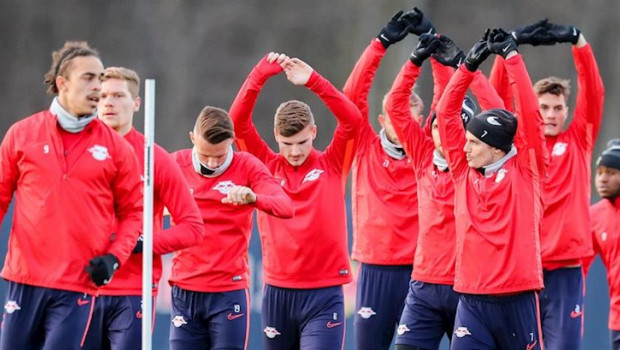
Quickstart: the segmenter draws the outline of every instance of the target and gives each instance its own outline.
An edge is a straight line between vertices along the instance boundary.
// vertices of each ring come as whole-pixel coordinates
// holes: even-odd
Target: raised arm
[[[343,184],[349,169],[354,155],[356,138],[358,134],[361,121],[361,114],[358,108],[341,92],[336,89],[330,82],[315,71],[309,65],[297,58],[291,58],[284,68],[288,80],[297,85],[304,85],[319,97],[326,105],[334,115],[338,122],[332,141],[325,151],[326,156],[332,166],[343,175]]]
[[[504,108],[509,111],[514,112],[514,103],[507,72],[506,71],[504,60],[501,55],[497,55],[495,59],[492,67],[489,80],[491,85],[495,90],[499,96],[503,101]]]
[[[380,31],[376,38],[373,39],[356,63],[351,73],[344,86],[343,91],[348,98],[357,106],[362,114],[363,122],[363,127],[367,127],[371,128],[367,118],[369,117],[367,96],[370,89],[380,62],[389,46],[400,41],[405,38],[409,31],[408,23],[411,16],[409,13],[402,17],[403,10],[396,13]]]
[[[452,76],[438,104],[436,109],[438,129],[444,154],[454,180],[465,175],[468,167],[466,158],[463,150],[465,143],[465,132],[462,121],[460,116],[463,100],[475,73],[468,70],[465,65],[461,65]]]
[[[504,100],[500,97],[498,93],[493,87],[485,75],[479,70],[478,70],[475,75],[474,79],[469,87],[477,99],[480,106],[483,111],[494,108],[500,108],[505,109]]]
[[[584,36],[580,34],[580,39],[572,48],[572,52],[574,59],[577,73],[578,87],[575,110],[573,120],[568,129],[582,136],[576,138],[586,150],[592,151],[597,138],[601,123],[603,114],[604,94],[604,88],[596,60],[591,47],[585,40]]]
[[[168,210],[175,223],[176,224],[154,236],[153,241],[153,252],[160,255],[183,249],[198,244],[203,241],[205,235],[202,217],[196,202],[190,192],[189,187],[177,163],[173,160],[172,156],[160,147],[155,147],[155,153],[156,160],[155,165],[155,188],[158,196]]]
[[[430,139],[420,126],[413,118],[411,114],[410,99],[413,87],[420,73],[420,67],[424,60],[426,60],[439,44],[438,38],[432,35],[424,35],[420,37],[419,42],[410,59],[404,64],[396,78],[389,93],[386,102],[386,111],[401,143],[405,151],[412,162],[412,165],[417,172],[422,165],[424,160],[433,149],[433,145]]]
[[[475,43],[467,54],[463,64],[461,64],[452,76],[437,106],[436,110],[440,137],[444,155],[448,163],[452,175],[455,180],[467,174],[468,167],[466,157],[463,150],[466,140],[462,121],[460,116],[463,102],[466,92],[470,85],[479,66],[490,54],[490,52],[487,47],[487,37],[490,30],[487,30],[482,39]]]
[[[250,152],[262,161],[267,162],[277,156],[260,136],[252,120],[252,113],[259,94],[264,85],[269,78],[282,72],[281,62],[287,57],[273,52],[267,55],[253,68],[240,89],[230,109],[229,114],[234,124],[235,138],[235,142],[239,150]]]
[[[532,88],[532,83],[521,56],[517,52],[517,44],[511,35],[500,29],[496,29],[489,35],[488,46],[491,51],[497,54],[503,55],[512,93],[514,97],[518,124],[517,130],[514,140],[514,144],[518,151],[519,159],[525,167],[530,168],[538,178],[544,179],[546,167],[546,150],[544,136],[544,124],[539,110],[537,98]]]
[[[370,89],[380,62],[386,51],[384,47],[378,39],[373,39],[364,51],[356,63],[350,75],[347,80],[343,89],[344,94],[357,106],[361,113],[362,117],[362,127],[372,129],[368,119],[369,115],[368,108],[368,93]]]

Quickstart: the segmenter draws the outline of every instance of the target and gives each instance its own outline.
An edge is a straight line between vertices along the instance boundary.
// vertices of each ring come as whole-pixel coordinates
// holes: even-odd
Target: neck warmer
[[[447,162],[444,157],[440,154],[438,150],[434,150],[433,155],[433,163],[440,171],[444,171],[444,172],[448,170],[448,166]]]
[[[405,152],[402,147],[393,143],[388,139],[386,134],[385,129],[381,129],[379,134],[380,136],[382,146],[387,155],[394,159],[401,160],[405,158],[406,156]]]
[[[78,133],[82,131],[88,124],[94,120],[97,115],[96,111],[91,115],[80,117],[78,118],[74,116],[61,106],[58,100],[58,97],[55,97],[52,102],[50,108],[50,112],[57,117],[58,122],[62,129],[70,133]]]
[[[232,161],[234,152],[231,145],[229,148],[227,157],[223,164],[216,168],[215,169],[211,168],[200,162],[195,146],[192,150],[192,162],[194,169],[198,174],[211,178],[216,177],[222,174],[230,165]]]
[[[485,177],[490,177],[495,173],[501,169],[506,162],[517,154],[517,149],[513,146],[512,145],[510,150],[506,155],[496,162],[478,169],[481,173],[483,173]]]

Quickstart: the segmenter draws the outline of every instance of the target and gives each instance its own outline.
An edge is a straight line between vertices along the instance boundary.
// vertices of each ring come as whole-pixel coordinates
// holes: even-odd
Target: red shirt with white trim
[[[252,215],[255,208],[266,215],[290,219],[294,214],[293,203],[284,192],[279,184],[260,161],[250,154],[243,152],[235,152],[230,167],[217,177],[207,177],[197,173],[192,165],[192,149],[184,149],[172,154],[178,164],[200,209],[206,237],[201,244],[175,252],[169,283],[187,290],[201,292],[222,292],[249,288],[250,275],[248,257],[248,250],[252,226]],[[226,196],[229,189],[236,185],[250,187],[257,194],[257,201],[248,205],[237,205],[220,203]]]
[[[462,293],[494,295],[542,289],[543,285],[539,238],[540,226],[543,211],[541,195],[545,171],[545,155],[542,119],[527,71],[519,54],[505,61],[514,95],[516,99],[519,123],[514,141],[517,154],[506,161],[500,170],[487,176],[474,169],[468,167],[463,147],[465,143],[465,133],[460,116],[463,97],[474,76],[462,64],[451,79],[437,107],[438,123],[443,148],[455,185],[455,213],[457,240],[457,248],[454,290]]]
[[[369,122],[368,103],[367,97],[378,66],[386,50],[378,40],[373,39],[356,64],[344,87],[343,91],[357,106],[362,114],[362,119],[357,147],[352,167],[352,187],[351,191],[352,201],[353,235],[352,258],[363,263],[385,265],[412,265],[417,242],[419,224],[418,219],[417,186],[410,160],[406,157],[399,159],[392,158],[383,150],[380,137]]]
[[[593,150],[601,123],[604,97],[604,88],[597,64],[590,44],[579,48],[572,46],[572,52],[577,73],[578,89],[575,109],[572,121],[567,129],[556,137],[546,137],[546,144],[550,157],[544,194],[545,207],[541,235],[541,251],[544,268],[550,269],[578,264],[581,259],[592,254],[592,242],[589,233],[589,221],[588,210],[591,193],[591,162]],[[501,66],[503,59],[498,59],[493,69],[495,83],[504,87],[502,91],[506,94],[505,73]]]
[[[297,167],[291,166],[284,157],[273,152],[260,137],[252,121],[251,114],[259,92],[270,75],[266,72],[271,69],[264,58],[250,73],[232,105],[230,114],[234,122],[236,142],[240,149],[249,151],[263,161],[281,184],[294,203],[295,217],[291,219],[282,219],[258,213],[258,224],[262,242],[264,282],[277,287],[307,289],[341,285],[351,281],[351,270],[347,249],[347,236],[344,194],[346,179],[355,151],[355,142],[359,129],[361,115],[357,107],[323,77],[314,71],[305,86],[319,96],[339,121],[332,141],[324,152],[313,149],[304,163]]]
[[[161,255],[195,245],[202,242],[205,236],[199,209],[190,192],[186,181],[179,167],[170,154],[161,147],[155,143],[154,148],[153,224],[153,295],[157,295],[157,287],[162,274],[162,266]],[[103,286],[99,291],[99,295],[142,295],[142,254],[132,254],[125,264],[116,272],[110,284]],[[132,128],[124,137],[131,145],[139,161],[142,174],[144,170],[144,150],[145,140],[144,135]],[[168,209],[175,225],[163,231],[163,216],[164,206]]]
[[[97,288],[84,269],[95,256],[111,254],[117,257],[122,268],[134,247],[142,226],[142,183],[136,157],[132,149],[123,138],[96,118],[80,132],[80,138],[66,154],[56,116],[47,110],[15,123],[7,132],[0,148],[0,219],[4,217],[12,198],[15,193],[14,213],[5,264],[1,274],[6,280],[34,286],[87,293],[96,293]]]

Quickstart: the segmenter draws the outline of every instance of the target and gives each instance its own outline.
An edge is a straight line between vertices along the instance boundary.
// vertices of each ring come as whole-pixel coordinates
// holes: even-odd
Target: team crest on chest
[[[566,151],[568,143],[559,142],[555,144],[552,151],[552,156],[558,156],[563,155]]]
[[[322,173],[324,173],[324,171],[320,169],[314,169],[312,170],[306,174],[302,182],[303,183],[317,180]]]
[[[500,182],[505,178],[505,174],[507,173],[507,170],[502,168],[498,172],[495,179],[495,183],[499,183]]]
[[[221,181],[223,182],[219,182],[215,187],[214,185],[213,189],[218,191],[222,194],[226,195],[235,185],[232,181]]]
[[[95,145],[88,149],[88,150],[92,155],[94,159],[95,159],[99,161],[103,161],[109,158],[110,158],[110,156],[107,147],[99,145]]]

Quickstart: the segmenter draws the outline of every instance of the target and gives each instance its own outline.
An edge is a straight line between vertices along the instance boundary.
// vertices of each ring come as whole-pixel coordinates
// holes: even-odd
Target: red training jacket
[[[357,107],[323,77],[314,71],[305,86],[321,98],[338,120],[332,141],[324,152],[313,150],[300,167],[292,167],[285,158],[273,152],[260,137],[252,121],[252,111],[258,95],[267,79],[281,71],[278,64],[269,64],[264,57],[248,76],[235,99],[230,111],[235,126],[236,142],[240,149],[249,151],[263,161],[281,184],[294,203],[295,217],[291,219],[282,219],[258,213],[258,224],[262,242],[264,282],[278,287],[311,289],[339,285],[351,282],[351,270],[348,256],[344,190],[346,179],[355,150],[355,141],[358,134],[361,116]]]
[[[592,243],[589,231],[589,219],[588,210],[591,193],[591,160],[594,146],[602,119],[604,92],[603,84],[591,46],[588,44],[580,48],[573,46],[572,51],[578,78],[578,92],[572,121],[567,129],[556,137],[545,137],[550,161],[547,171],[547,177],[543,195],[545,204],[541,235],[541,253],[544,268],[551,269],[576,264],[584,257],[592,254]],[[497,58],[493,69],[492,80],[507,102],[511,98],[507,93],[505,71],[502,58]]]
[[[0,219],[4,217],[12,198],[15,193],[14,214],[5,264],[1,274],[7,280],[33,286],[94,294],[97,288],[84,269],[95,256],[112,254],[118,258],[122,267],[134,248],[142,223],[142,195],[140,173],[137,160],[130,146],[115,132],[97,119],[88,124],[83,131],[84,135],[70,152],[77,155],[76,162],[69,168],[64,155],[65,151],[55,116],[47,109],[16,123],[8,130],[0,147]],[[116,219],[119,224],[115,231]]]
[[[352,258],[363,263],[385,265],[412,265],[418,235],[418,213],[416,180],[409,158],[397,159],[392,158],[383,150],[380,137],[374,130],[369,120],[368,103],[367,97],[378,66],[386,50],[377,39],[373,39],[357,62],[342,91],[358,106],[362,116],[359,139],[352,167],[352,201],[353,235]]]
[[[437,107],[438,123],[442,145],[455,185],[455,213],[457,240],[456,269],[454,290],[462,293],[479,294],[503,294],[534,290],[539,290],[543,287],[539,237],[542,208],[541,192],[545,175],[545,156],[542,120],[525,66],[519,54],[505,61],[512,87],[517,102],[519,123],[514,141],[518,154],[507,161],[500,170],[487,176],[474,169],[468,167],[463,147],[465,143],[465,134],[460,116],[461,106],[466,91],[475,74],[461,65],[451,79]]]
[[[293,204],[279,184],[260,161],[250,154],[243,152],[235,152],[230,167],[217,177],[205,177],[194,170],[192,162],[192,149],[185,149],[174,153],[173,156],[181,168],[201,212],[206,238],[202,244],[176,252],[173,261],[170,283],[186,290],[201,292],[222,292],[249,288],[250,273],[248,259],[248,246],[251,235],[252,215],[255,208],[268,215],[284,218],[292,218],[294,213]],[[228,190],[235,185],[250,187],[257,194],[257,201],[249,205],[240,205],[224,204],[220,201],[227,196]]]
[[[199,209],[190,192],[186,181],[178,166],[170,154],[161,147],[155,143],[154,148],[153,239],[153,295],[157,295],[157,287],[162,274],[162,266],[161,255],[189,247],[202,242],[205,236]],[[115,274],[111,282],[100,289],[99,294],[116,296],[129,295],[142,295],[142,254],[132,254],[126,263]],[[145,140],[144,135],[133,128],[124,137],[131,145],[139,161],[143,174],[144,168],[144,148]],[[175,225],[163,231],[163,214],[165,206],[170,213]]]

